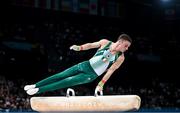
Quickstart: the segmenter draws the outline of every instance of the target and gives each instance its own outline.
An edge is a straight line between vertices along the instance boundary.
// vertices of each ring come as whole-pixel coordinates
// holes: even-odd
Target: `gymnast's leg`
[[[36,83],[36,87],[40,87],[45,85],[53,83],[62,79],[65,78],[75,75],[79,73],[78,66],[79,65],[76,65],[72,67],[67,69],[64,71],[56,74],[47,78]]]
[[[34,89],[29,90],[26,92],[30,95],[37,94],[35,93],[40,93],[48,91],[51,91],[59,89],[73,86],[87,83],[91,82],[98,77],[96,75],[92,75],[83,73],[80,73],[74,76],[71,76],[56,82],[43,86],[38,88],[38,91],[35,91],[36,88]]]
[[[36,84],[28,85],[27,84],[24,88],[24,90],[28,91],[27,90],[41,87],[45,85],[53,83],[65,78],[68,77],[75,75],[79,73],[79,65],[77,65],[79,64],[75,65],[69,68],[64,71],[53,75],[38,82]]]

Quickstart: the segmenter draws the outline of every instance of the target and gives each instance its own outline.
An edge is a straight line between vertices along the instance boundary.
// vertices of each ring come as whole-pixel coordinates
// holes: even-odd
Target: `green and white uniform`
[[[110,42],[102,49],[98,50],[94,56],[89,60],[91,66],[94,70],[98,76],[102,75],[112,64],[113,63],[116,61],[120,54],[120,53],[112,55],[109,49],[109,48],[112,42]]]
[[[109,42],[104,48],[97,51],[96,53],[90,60],[82,62],[69,68],[64,71],[51,76],[36,83],[36,88],[40,88],[39,89],[38,93],[55,90],[63,88],[65,88],[73,86],[87,83],[91,82],[101,75],[111,66],[113,62],[115,62],[117,58],[122,54],[120,53],[116,53],[118,54],[113,55],[110,53],[109,48],[112,43],[113,42]],[[103,59],[107,60],[104,63]]]

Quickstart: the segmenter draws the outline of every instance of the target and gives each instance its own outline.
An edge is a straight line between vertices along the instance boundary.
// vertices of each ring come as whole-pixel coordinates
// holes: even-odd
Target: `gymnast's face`
[[[127,51],[131,44],[129,41],[125,40],[118,40],[116,43],[116,51],[120,51],[123,52]]]

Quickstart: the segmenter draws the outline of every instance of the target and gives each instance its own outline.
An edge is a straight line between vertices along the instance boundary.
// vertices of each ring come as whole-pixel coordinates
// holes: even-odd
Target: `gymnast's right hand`
[[[80,51],[80,46],[74,45],[73,44],[70,48],[70,50],[79,51]]]

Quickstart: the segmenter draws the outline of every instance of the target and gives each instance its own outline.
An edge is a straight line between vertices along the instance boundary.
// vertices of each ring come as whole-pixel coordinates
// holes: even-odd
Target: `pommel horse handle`
[[[66,97],[70,97],[70,93],[73,95],[71,96],[75,96],[75,91],[73,89],[69,88],[68,88],[66,92]],[[94,95],[95,97],[100,96],[103,96],[103,91],[98,91],[96,88],[95,91]],[[99,94],[100,94],[101,95],[99,95]]]
[[[66,92],[66,96],[69,97],[70,97],[70,93],[71,91],[72,96],[75,96],[75,91],[73,89],[69,88],[68,88]]]
[[[96,98],[97,96],[103,96],[103,91],[98,91],[98,89],[97,88],[95,89],[95,94],[94,94]],[[98,94],[98,93],[100,93]],[[100,94],[100,95],[99,95]]]

